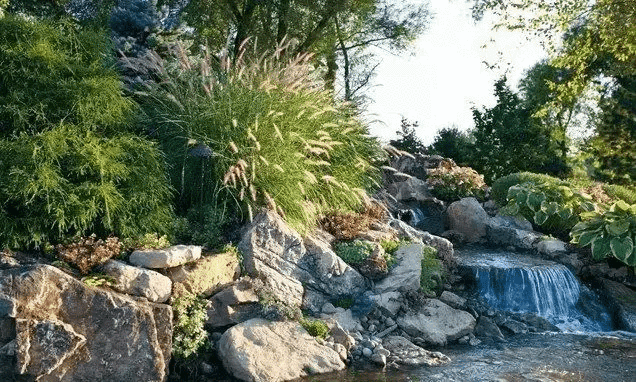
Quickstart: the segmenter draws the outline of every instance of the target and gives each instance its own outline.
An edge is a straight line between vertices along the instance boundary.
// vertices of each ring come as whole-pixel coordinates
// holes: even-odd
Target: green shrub
[[[432,188],[432,192],[434,196],[442,200],[449,202],[455,201],[465,197],[474,197],[480,200],[484,199],[487,186],[484,181],[483,177],[470,167],[458,167],[452,161],[443,160],[438,168],[428,170],[427,175],[427,182]]]
[[[574,227],[571,232],[572,242],[582,247],[590,245],[592,249],[592,254],[595,260],[601,260],[607,257],[612,256],[628,266],[636,267],[636,204],[630,205],[623,201],[619,201],[611,206],[608,210],[600,212],[594,211],[581,214],[583,220]]]
[[[363,263],[373,252],[374,248],[373,244],[367,241],[356,240],[348,242],[340,242],[335,244],[334,249],[338,256],[349,265],[357,265]]]
[[[296,229],[303,231],[314,224],[319,213],[333,210],[354,211],[360,207],[366,189],[376,186],[380,175],[373,162],[385,157],[375,138],[368,137],[366,128],[347,105],[334,103],[332,94],[317,84],[307,55],[284,61],[278,51],[255,61],[245,61],[239,58],[233,68],[224,60],[220,69],[208,58],[195,63],[184,55],[174,68],[167,70],[164,83],[147,93],[140,93],[150,126],[154,126],[171,165],[173,186],[179,191],[182,211],[199,204],[210,204],[214,194],[231,204],[236,203],[247,218],[263,205],[278,212]]]
[[[105,58],[110,56],[108,38],[105,34],[62,21],[36,21],[8,15],[0,19],[0,181],[0,246],[19,247],[39,247],[48,242],[57,243],[71,237],[96,234],[102,238],[112,234],[122,238],[142,235],[147,232],[167,233],[172,225],[171,192],[165,171],[165,164],[157,145],[146,139],[135,135],[129,126],[134,125],[134,102],[122,95],[121,83],[116,72],[107,68]]]
[[[352,307],[354,303],[354,301],[353,297],[342,297],[334,302],[333,305],[336,307],[340,307],[344,309],[348,309]]]
[[[611,184],[602,184],[602,188],[607,194],[609,196],[615,200],[615,201],[622,200],[627,203],[632,204],[636,204],[636,187],[634,186],[617,185]]]
[[[502,209],[502,213],[513,215],[521,215],[541,228],[546,232],[553,234],[559,237],[566,238],[573,226],[579,222],[579,215],[584,212],[592,211],[596,208],[590,196],[573,190],[565,185],[558,185],[547,183],[539,183],[527,182],[522,184],[512,186],[508,190],[508,204]]]
[[[445,276],[445,270],[441,260],[438,259],[437,254],[438,253],[437,249],[431,246],[426,245],[423,247],[422,254],[421,267],[422,269],[420,277],[420,288],[423,293],[429,295],[434,295],[441,289],[443,280]]]
[[[320,319],[302,318],[299,322],[301,325],[311,336],[320,338],[325,339],[328,335],[330,331],[326,323]]]
[[[183,297],[177,298],[172,305],[174,317],[173,340],[173,347],[172,352],[175,357],[184,359],[190,357],[195,354],[202,348],[208,344],[208,340],[207,333],[204,328],[205,321],[207,320],[206,301],[205,299],[189,295]]]
[[[178,229],[176,234],[177,238],[180,242],[194,244],[204,246],[210,249],[216,249],[222,246],[226,242],[225,237],[225,232],[227,228],[232,221],[232,217],[229,216],[231,212],[229,208],[221,208],[217,203],[210,205],[208,204],[190,208],[187,212],[185,221],[182,227]]]
[[[547,175],[528,172],[520,172],[501,177],[495,180],[492,185],[491,196],[498,206],[505,206],[508,202],[507,198],[508,196],[508,189],[512,186],[528,182],[543,183],[558,186],[562,185],[569,186],[568,183],[557,178]]]

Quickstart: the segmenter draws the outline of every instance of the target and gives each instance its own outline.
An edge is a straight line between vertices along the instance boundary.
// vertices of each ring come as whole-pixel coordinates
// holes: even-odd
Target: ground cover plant
[[[379,173],[373,163],[384,156],[375,139],[368,136],[366,128],[347,105],[334,102],[332,93],[324,90],[314,76],[309,56],[303,55],[291,59],[283,56],[281,49],[257,59],[237,58],[233,65],[224,57],[217,66],[210,56],[197,61],[182,52],[176,66],[167,65],[163,82],[150,92],[140,93],[144,109],[170,163],[172,183],[179,193],[179,210],[187,210],[193,206],[211,204],[213,196],[228,203],[223,206],[236,207],[246,217],[252,216],[258,208],[264,206],[276,211],[301,232],[314,225],[320,213],[332,210],[353,211],[361,206],[366,189],[377,185]]]
[[[14,248],[41,247],[48,243],[55,244],[76,236],[87,236],[94,233],[103,238],[111,234],[121,237],[139,236],[149,232],[167,233],[172,225],[171,190],[166,176],[164,162],[157,145],[134,131],[135,103],[122,94],[121,82],[116,72],[108,68],[109,46],[108,38],[102,31],[78,27],[70,21],[35,20],[19,16],[7,15],[0,19],[0,118],[0,245]]]
[[[437,168],[427,170],[427,182],[432,188],[432,192],[435,197],[448,202],[452,202],[465,197],[474,197],[480,200],[484,199],[487,187],[483,177],[470,167],[459,167],[451,160],[444,159]]]
[[[591,246],[594,260],[602,260],[608,257],[613,257],[625,264],[632,267],[636,267],[636,204],[630,205],[623,201],[618,201],[605,211],[592,211],[581,215],[583,220],[572,229],[572,242],[582,247]]]

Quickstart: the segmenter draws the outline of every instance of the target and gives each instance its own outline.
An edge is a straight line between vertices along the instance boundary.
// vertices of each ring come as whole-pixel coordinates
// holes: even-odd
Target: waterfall
[[[562,330],[568,332],[608,331],[611,327],[610,316],[605,312],[599,315],[603,318],[595,321],[582,314],[577,307],[580,299],[582,287],[575,275],[566,267],[560,264],[513,253],[481,250],[458,251],[458,263],[472,270],[479,292],[494,309],[520,313],[529,312],[535,313],[547,319]]]

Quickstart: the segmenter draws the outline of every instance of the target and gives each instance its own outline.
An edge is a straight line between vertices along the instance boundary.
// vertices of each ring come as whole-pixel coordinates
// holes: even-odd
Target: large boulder
[[[224,366],[229,373],[240,380],[252,382],[275,382],[292,380],[314,374],[327,373],[344,369],[345,365],[337,352],[329,347],[320,344],[312,337],[296,322],[272,322],[261,319],[252,319],[231,328],[224,333],[218,343],[218,352]]]
[[[397,319],[397,322],[401,329],[413,337],[419,337],[429,344],[436,346],[444,346],[450,341],[456,340],[472,332],[475,328],[476,322],[475,318],[470,314],[464,311],[454,309],[440,301],[436,299],[430,299],[425,305],[415,312],[409,313]]]
[[[148,302],[144,299],[135,299],[113,292],[88,286],[54,267],[46,265],[32,265],[0,271],[0,380],[85,381],[121,381],[128,380],[161,381],[165,380],[172,347],[172,311],[170,306]]]
[[[236,254],[228,252],[203,257],[195,262],[168,269],[166,273],[173,283],[172,298],[177,298],[187,295],[195,295],[208,297],[225,287],[229,285],[237,279],[240,273],[240,265]]]
[[[601,294],[608,305],[613,316],[618,329],[632,332],[636,332],[636,292],[628,287],[620,283],[611,280],[599,278],[594,281],[600,288]]]
[[[298,306],[302,305],[304,289],[312,289],[316,294],[326,296],[326,299],[335,299],[342,296],[350,296],[362,293],[366,287],[366,280],[354,269],[348,265],[334,253],[329,244],[316,237],[303,238],[289,227],[275,212],[265,211],[256,216],[238,245],[243,257],[244,269],[251,275],[263,279],[275,298],[291,305]]]
[[[398,248],[395,254],[396,263],[391,269],[386,277],[375,284],[374,293],[381,294],[398,291],[405,292],[418,290],[420,286],[421,265],[423,246],[419,243],[412,243]]]
[[[466,241],[470,243],[478,242],[486,236],[486,230],[487,224],[490,218],[479,202],[474,197],[468,197],[452,203],[447,209],[446,214],[450,229],[461,233]]]
[[[497,216],[489,220],[487,226],[487,238],[490,243],[501,246],[511,246],[523,250],[532,250],[542,239],[543,235],[536,232],[518,228],[518,221],[512,217]]]

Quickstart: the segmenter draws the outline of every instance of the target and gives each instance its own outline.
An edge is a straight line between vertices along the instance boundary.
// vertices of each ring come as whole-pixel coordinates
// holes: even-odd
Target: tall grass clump
[[[123,96],[121,83],[116,72],[108,67],[109,48],[108,37],[89,28],[79,28],[70,21],[39,21],[6,14],[0,21],[0,156],[0,247],[39,247],[46,243],[56,244],[76,236],[88,236],[94,233],[101,237],[113,234],[123,237],[142,235],[147,232],[166,233],[172,224],[171,191],[165,170],[165,163],[157,144],[135,133],[134,126],[136,107],[132,100]]]
[[[308,54],[290,58],[283,57],[284,46],[276,51],[256,59],[249,59],[243,54],[232,63],[226,58],[216,59],[208,56],[196,61],[183,53],[173,66],[167,64],[163,81],[155,88],[140,94],[144,109],[170,163],[173,186],[179,191],[179,208],[183,211],[199,205],[220,204],[220,208],[239,207],[243,217],[251,217],[257,209],[264,206],[279,213],[294,227],[302,231],[314,225],[320,213],[333,210],[352,211],[360,207],[366,195],[365,190],[377,184],[379,173],[373,162],[384,156],[376,140],[367,135],[367,130],[351,107],[334,101],[333,94],[322,87],[315,74]]]

